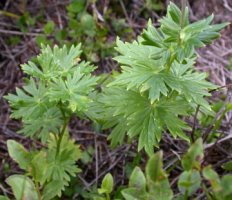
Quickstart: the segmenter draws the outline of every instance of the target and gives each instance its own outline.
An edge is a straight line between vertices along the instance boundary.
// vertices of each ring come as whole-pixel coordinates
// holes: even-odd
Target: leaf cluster
[[[55,133],[59,133],[61,124],[69,119],[72,113],[76,113],[79,115],[85,115],[85,113],[88,109],[88,106],[91,101],[90,95],[95,86],[97,81],[97,77],[92,76],[91,73],[95,68],[87,62],[80,62],[79,56],[81,55],[80,45],[75,47],[73,46],[69,49],[65,46],[59,49],[56,45],[53,49],[48,46],[43,46],[40,55],[39,54],[34,62],[30,61],[27,63],[22,65],[22,70],[31,77],[25,81],[25,86],[21,89],[16,87],[16,94],[10,94],[5,97],[8,101],[11,107],[13,112],[11,116],[16,119],[22,119],[23,127],[19,132],[31,137],[35,136],[39,138],[44,142],[46,142],[50,132]]]
[[[181,160],[183,171],[179,177],[178,176],[177,184],[179,191],[175,196],[172,190],[168,179],[168,175],[163,168],[162,151],[158,152],[152,156],[151,156],[146,165],[145,174],[143,172],[139,167],[135,167],[130,177],[128,186],[121,191],[123,198],[121,199],[130,200],[135,200],[133,199],[142,200],[185,200],[195,196],[199,189],[203,187],[203,191],[202,191],[209,200],[226,200],[231,198],[232,194],[232,190],[230,186],[232,182],[232,175],[226,175],[221,178],[218,175],[212,168],[211,166],[202,166],[201,163],[204,157],[204,151],[202,139],[200,138],[190,147],[188,151]],[[103,180],[104,183],[107,184],[104,188],[112,187],[112,180],[106,183],[106,177],[109,177],[109,173]],[[102,197],[101,200],[109,200],[106,198]],[[101,188],[99,193],[101,194],[102,189]],[[207,181],[210,184],[206,184]]]
[[[91,75],[95,68],[89,63],[80,60],[81,51],[80,45],[60,48],[56,47],[42,46],[41,52],[34,60],[22,65],[22,71],[27,74],[24,87],[16,89],[16,94],[10,94],[5,97],[9,102],[13,112],[11,117],[22,120],[23,126],[20,132],[27,136],[40,139],[46,146],[40,150],[29,151],[16,141],[10,140],[7,143],[9,154],[26,173],[22,175],[12,175],[6,181],[12,188],[16,200],[27,199],[49,200],[61,195],[65,187],[69,185],[70,179],[81,170],[75,165],[81,154],[78,146],[70,138],[67,130],[68,122],[73,114],[82,117],[88,117],[102,123],[104,129],[111,127],[112,131],[109,136],[112,146],[123,143],[126,137],[129,141],[137,137],[139,151],[143,149],[151,156],[147,164],[145,174],[138,166],[134,170],[130,178],[128,187],[122,190],[123,199],[130,200],[138,199],[145,200],[167,200],[171,199],[184,200],[196,194],[200,187],[204,188],[204,192],[209,199],[223,200],[231,197],[232,191],[228,184],[232,182],[230,174],[220,178],[210,166],[202,166],[202,161],[204,156],[202,139],[198,139],[190,148],[181,161],[183,171],[178,179],[178,185],[179,193],[175,195],[170,186],[168,175],[163,168],[162,153],[161,151],[153,155],[154,147],[158,147],[164,131],[168,131],[174,138],[179,137],[190,142],[189,136],[185,133],[189,128],[182,118],[191,116],[193,111],[199,106],[201,112],[208,115],[212,114],[211,106],[204,98],[210,96],[209,90],[216,87],[206,80],[207,74],[195,71],[194,66],[197,57],[196,49],[210,43],[220,35],[219,31],[228,24],[227,23],[212,25],[213,16],[190,24],[188,17],[189,12],[187,8],[183,12],[171,2],[166,16],[160,19],[160,28],[155,28],[149,20],[146,30],[132,43],[123,42],[118,38],[116,49],[120,55],[114,59],[121,65],[121,72],[113,76],[103,84],[101,93],[94,90],[99,78]],[[109,200],[114,186],[112,175],[107,174],[98,190],[99,195],[94,200]],[[85,27],[84,31],[90,37],[94,37],[95,29],[93,19],[85,13],[80,17]],[[68,8],[71,15],[76,13],[76,8],[83,10],[84,0],[73,4]],[[46,28],[47,34],[54,27],[49,23]],[[208,181],[208,186],[204,183]]]
[[[25,175],[12,175],[6,181],[12,188],[14,195],[17,200],[25,199],[46,200],[52,199],[56,196],[61,196],[61,192],[68,186],[70,181],[80,170],[75,163],[80,157],[81,153],[78,146],[69,138],[67,127],[69,120],[73,114],[82,117],[87,117],[89,106],[92,100],[92,93],[97,83],[98,78],[91,75],[95,67],[84,61],[81,62],[79,57],[81,53],[80,45],[69,48],[63,46],[62,48],[45,46],[42,47],[41,52],[34,60],[22,65],[22,70],[30,77],[25,80],[25,84],[21,89],[16,87],[16,94],[8,94],[5,98],[8,100],[13,112],[11,116],[16,119],[21,119],[23,123],[23,127],[19,132],[34,139],[39,137],[45,146],[41,150],[31,151],[27,151],[21,144],[9,139],[7,143],[10,156],[19,164],[20,168],[26,171]]]
[[[99,103],[96,110],[100,113],[105,128],[113,128],[112,132],[109,138],[114,146],[123,142],[126,135],[129,139],[138,138],[138,150],[144,149],[148,154],[152,155],[154,146],[158,146],[162,136],[162,132],[167,129],[174,138],[179,137],[188,141],[191,140],[183,132],[187,127],[181,116],[190,116],[193,110],[199,105],[201,111],[208,114],[212,114],[212,111],[205,97],[210,96],[209,90],[217,87],[206,80],[207,74],[195,71],[194,65],[196,58],[196,53],[195,49],[211,42],[220,35],[219,31],[228,24],[225,23],[216,25],[211,25],[213,16],[203,20],[190,24],[188,17],[189,10],[186,8],[184,13],[181,13],[180,9],[172,3],[168,6],[167,15],[160,20],[160,28],[155,28],[149,20],[146,30],[132,43],[123,42],[117,39],[117,45],[116,50],[121,54],[114,59],[121,65],[121,73],[109,84],[103,88],[103,92],[98,99]]]
[[[80,157],[81,153],[79,147],[73,141],[69,139],[67,132],[63,137],[62,141],[60,145],[60,149],[57,153],[57,142],[54,136],[50,135],[48,144],[48,148],[40,150],[33,151],[29,151],[24,148],[21,144],[13,140],[8,140],[7,143],[9,154],[14,161],[17,162],[21,169],[26,171],[26,175],[13,175],[7,178],[6,182],[10,185],[13,191],[16,200],[26,199],[41,200],[48,200],[53,199],[56,195],[60,196],[65,187],[69,185],[70,178],[75,176],[76,173],[80,172],[80,169],[77,167],[76,162]]]

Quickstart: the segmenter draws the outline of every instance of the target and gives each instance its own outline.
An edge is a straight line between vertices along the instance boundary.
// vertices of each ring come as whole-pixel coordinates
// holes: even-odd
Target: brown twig
[[[226,85],[224,85],[211,90],[208,91],[211,93],[218,90],[225,88],[229,88],[232,87],[232,83]]]
[[[195,142],[195,138],[194,135],[196,127],[197,117],[200,107],[200,105],[197,105],[196,112],[195,112],[193,124],[191,133],[191,137],[192,143]]]
[[[5,30],[0,29],[0,33],[7,34],[17,35],[30,36],[34,36],[32,37],[42,35],[44,34],[36,33],[24,33],[19,31]]]

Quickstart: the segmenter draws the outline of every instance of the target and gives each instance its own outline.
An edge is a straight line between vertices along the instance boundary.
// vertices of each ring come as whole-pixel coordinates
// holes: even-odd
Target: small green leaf
[[[186,194],[186,192],[188,196],[190,196],[200,188],[201,181],[201,177],[199,172],[195,170],[190,170],[192,171],[186,171],[182,173],[178,181],[178,187],[181,192],[181,193]]]
[[[146,179],[143,173],[139,167],[135,167],[130,177],[129,182],[129,187],[133,187],[138,189],[145,190],[146,186]]]
[[[162,156],[163,155],[161,151],[152,156],[149,160],[146,166],[146,173],[147,179],[152,181],[154,182],[158,182],[163,179],[166,178],[166,175],[162,168],[163,167]]]
[[[67,7],[67,9],[69,12],[78,13],[84,10],[86,2],[86,0],[72,0],[71,2]]]
[[[36,36],[35,40],[37,45],[40,47],[41,47],[41,46],[46,44],[47,45],[51,45],[52,43],[50,39],[49,41],[45,35],[39,35],[37,36]]]
[[[100,194],[104,193],[109,194],[113,191],[113,187],[114,183],[112,175],[109,173],[107,174],[106,174],[102,182],[100,190],[99,188],[98,191]]]
[[[53,21],[48,21],[46,25],[44,26],[44,30],[43,30],[46,35],[49,35],[50,34],[54,31],[55,25]]]
[[[12,159],[19,164],[20,168],[25,170],[29,167],[30,163],[30,155],[28,151],[19,143],[13,140],[8,140],[7,142],[7,146],[9,154]]]
[[[149,190],[149,194],[157,200],[171,200],[173,196],[173,193],[170,187],[170,185],[166,174],[163,169],[162,152],[163,151],[161,151],[157,153],[150,158],[146,166],[146,170],[147,182]]]
[[[91,37],[94,37],[96,33],[96,24],[94,19],[93,16],[87,13],[84,13],[81,17],[81,26],[85,33],[86,34]]]
[[[201,160],[202,160],[204,155],[203,150],[203,142],[201,138],[199,138],[189,149],[187,153],[185,155],[182,160],[182,165],[185,170],[188,171],[192,169],[196,169],[199,170],[200,168]]]
[[[222,168],[228,171],[232,171],[232,161],[231,161],[224,163],[222,166]]]
[[[148,198],[148,194],[145,192],[144,191],[142,192],[139,190],[135,188],[128,188],[123,190],[122,189],[122,194],[125,199],[126,200],[147,200]]]
[[[39,152],[33,156],[33,159],[31,161],[31,170],[30,172],[34,179],[36,181],[41,183],[41,185],[44,184],[46,176],[45,178],[45,176],[47,168],[47,156],[45,152],[43,151],[41,151]]]
[[[159,180],[161,181],[148,183],[149,191],[149,196],[150,198],[148,199],[151,199],[155,197],[155,200],[172,200],[173,196],[173,193],[170,186],[169,182],[167,178],[163,179]]]
[[[204,178],[208,180],[210,183],[214,192],[219,192],[221,189],[221,185],[220,187],[221,182],[219,176],[211,167],[212,166],[208,166],[203,169],[203,174]]]
[[[17,200],[39,200],[38,194],[37,194],[34,183],[33,184],[32,180],[27,177],[23,175],[13,175],[9,177],[8,177],[6,181],[8,185],[10,185],[13,191],[14,195],[16,199]]]
[[[0,195],[0,200],[11,200],[9,198],[4,196]]]

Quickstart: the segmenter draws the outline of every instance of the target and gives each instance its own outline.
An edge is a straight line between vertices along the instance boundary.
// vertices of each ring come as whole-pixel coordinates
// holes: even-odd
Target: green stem
[[[182,42],[181,37],[181,31],[184,27],[185,12],[186,4],[186,0],[181,0],[181,12],[180,21],[179,21],[181,29],[179,33],[178,41],[177,42],[179,46],[180,44],[180,47]]]
[[[188,200],[189,199],[188,196],[188,191],[186,189],[184,196],[184,200]]]
[[[62,139],[64,135],[68,121],[69,120],[65,119],[62,129],[59,135],[57,143],[56,156],[58,155],[60,151],[60,147],[61,145]]]
[[[107,192],[106,195],[106,200],[110,200],[110,196]]]
[[[39,185],[37,181],[35,181],[36,193],[37,191],[38,196],[38,200],[42,200],[42,196],[40,192]]]
[[[0,10],[0,15],[4,15],[8,17],[12,17],[13,18],[18,19],[21,17],[13,13],[2,10]]]
[[[166,65],[166,71],[169,72],[170,72],[171,66],[173,62],[175,59],[175,54],[173,53],[172,52],[171,56]]]
[[[185,9],[186,5],[186,0],[182,0],[181,3],[181,14],[180,25],[182,29],[184,25]]]
[[[60,150],[60,148],[62,140],[63,137],[68,123],[68,119],[65,114],[65,112],[63,108],[62,103],[60,103],[59,106],[61,113],[63,117],[64,123],[62,129],[59,133],[57,141],[57,143],[56,156],[59,154]]]

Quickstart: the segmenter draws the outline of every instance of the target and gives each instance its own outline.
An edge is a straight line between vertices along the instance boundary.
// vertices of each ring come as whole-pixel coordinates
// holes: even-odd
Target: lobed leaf
[[[139,141],[138,150],[145,149],[148,154],[152,155],[154,146],[158,146],[160,140],[162,135],[162,131],[166,126],[174,137],[178,136],[187,139],[182,129],[186,129],[188,128],[186,124],[177,117],[180,115],[186,115],[189,108],[187,102],[183,99],[173,100],[175,99],[167,99],[163,98],[162,101],[151,103],[146,94],[141,94],[134,90],[127,90],[122,88],[116,87],[112,87],[104,90],[103,94],[98,97],[98,102],[93,109],[100,115],[105,123],[104,128],[108,128],[113,127],[112,133],[109,137],[113,144],[123,141],[124,137],[127,135],[131,138],[139,137]]]

